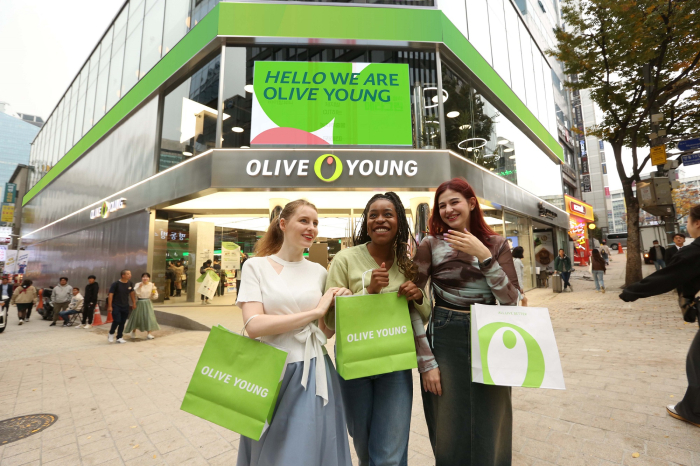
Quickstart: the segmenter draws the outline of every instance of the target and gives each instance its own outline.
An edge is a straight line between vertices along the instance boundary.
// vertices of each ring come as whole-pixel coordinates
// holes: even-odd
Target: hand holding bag
[[[246,323],[240,335],[219,326],[213,327],[202,352],[182,403],[181,409],[192,414],[255,440],[259,440],[271,422],[286,366],[287,352],[275,346],[244,336],[246,325],[257,315],[253,315]]]

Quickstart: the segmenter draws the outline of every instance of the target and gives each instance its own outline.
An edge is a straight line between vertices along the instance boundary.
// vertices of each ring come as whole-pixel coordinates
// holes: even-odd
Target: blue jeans
[[[69,321],[69,316],[75,314],[76,314],[80,311],[74,310],[67,310],[65,311],[61,311],[59,314],[59,315],[67,324]]]
[[[602,270],[593,270],[592,273],[593,276],[595,281],[595,286],[596,290],[600,291],[601,288],[605,289],[604,278],[604,271]]]
[[[339,377],[348,431],[352,438],[360,466],[406,466],[413,396],[412,370],[406,370],[369,377],[347,380]]]
[[[569,272],[560,272],[561,277],[563,281],[563,289],[567,289],[566,288],[571,286],[569,281],[571,273],[571,271],[567,271]]]
[[[510,466],[512,459],[512,431],[513,417],[510,387],[485,385],[471,382],[470,314],[435,306],[432,331],[434,335],[429,337],[435,358],[440,368],[442,397],[422,390],[423,404],[429,435],[437,466]]]
[[[665,261],[662,259],[654,261],[654,264],[657,271],[661,269],[666,267]]]

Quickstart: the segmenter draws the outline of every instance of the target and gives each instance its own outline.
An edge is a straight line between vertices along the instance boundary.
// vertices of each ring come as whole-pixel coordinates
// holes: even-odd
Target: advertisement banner
[[[14,214],[15,206],[10,204],[3,204],[1,213],[0,217],[0,221],[3,222],[12,223],[14,219]]]
[[[221,268],[224,270],[240,270],[240,260],[241,256],[240,251],[240,247],[238,244],[231,242],[222,242],[221,255]]]
[[[407,64],[256,61],[254,71],[254,87],[251,130],[251,145],[363,145],[412,146],[411,106],[410,99],[411,92]]]

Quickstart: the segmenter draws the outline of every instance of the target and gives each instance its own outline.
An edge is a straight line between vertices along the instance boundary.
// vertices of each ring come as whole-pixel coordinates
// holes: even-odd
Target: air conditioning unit
[[[651,214],[659,217],[673,214],[673,201],[671,193],[671,184],[668,177],[655,177],[649,179],[640,181],[637,185],[637,197],[642,209]]]

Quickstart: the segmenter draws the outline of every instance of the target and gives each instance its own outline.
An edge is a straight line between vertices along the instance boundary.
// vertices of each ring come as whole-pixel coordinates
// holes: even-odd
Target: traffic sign
[[[677,146],[680,151],[686,151],[691,150],[700,149],[700,138],[695,138],[679,142]]]
[[[700,164],[700,153],[696,153],[694,154],[690,154],[682,156],[683,165],[687,166],[691,165]]]

